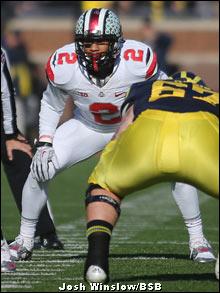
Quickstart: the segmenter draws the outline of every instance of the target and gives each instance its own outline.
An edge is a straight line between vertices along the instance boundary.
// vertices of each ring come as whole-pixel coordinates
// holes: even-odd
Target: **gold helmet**
[[[185,71],[181,71],[176,73],[171,76],[171,79],[178,80],[185,82],[194,83],[202,86],[207,87],[205,83],[200,76],[193,74],[195,73]]]

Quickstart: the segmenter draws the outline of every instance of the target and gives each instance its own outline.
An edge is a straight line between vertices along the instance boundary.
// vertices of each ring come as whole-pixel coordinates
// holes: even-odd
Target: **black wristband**
[[[20,133],[18,129],[16,129],[16,131],[14,133],[10,134],[5,134],[6,140],[18,139],[17,138],[18,134],[20,134]]]
[[[47,146],[52,147],[52,143],[47,142],[37,141],[35,144],[35,146],[36,148],[44,146]]]

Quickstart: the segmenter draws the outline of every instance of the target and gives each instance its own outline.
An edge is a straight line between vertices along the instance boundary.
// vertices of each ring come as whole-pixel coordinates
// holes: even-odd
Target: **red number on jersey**
[[[131,60],[136,61],[142,62],[143,60],[143,55],[144,51],[142,50],[135,51],[134,49],[128,49],[124,52],[124,56],[125,60],[133,59]]]
[[[72,54],[71,52],[71,56],[69,53],[59,53],[58,56],[58,64],[63,64],[63,62],[65,62],[69,64],[74,64],[77,60],[77,55],[73,52]]]
[[[104,119],[103,113],[104,114],[114,114],[118,112],[119,111],[117,106],[110,103],[92,103],[89,108],[91,112],[94,116],[96,122],[107,125],[112,124],[119,123],[121,120],[120,116],[114,117],[110,119]]]

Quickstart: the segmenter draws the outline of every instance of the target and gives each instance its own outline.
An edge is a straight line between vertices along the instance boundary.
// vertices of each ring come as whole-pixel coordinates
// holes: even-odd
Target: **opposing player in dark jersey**
[[[121,126],[114,139],[106,147],[98,163],[89,179],[89,186],[86,197],[87,213],[87,233],[89,245],[87,258],[85,266],[85,277],[90,282],[104,282],[108,280],[108,260],[109,244],[113,228],[120,214],[120,203],[126,195],[160,182],[184,182],[192,185],[212,196],[218,197],[218,144],[219,134],[218,127],[219,121],[218,117],[219,95],[206,86],[201,78],[191,73],[183,72],[177,74],[170,80],[137,83],[132,86],[125,102],[122,106],[122,112],[126,112]]]

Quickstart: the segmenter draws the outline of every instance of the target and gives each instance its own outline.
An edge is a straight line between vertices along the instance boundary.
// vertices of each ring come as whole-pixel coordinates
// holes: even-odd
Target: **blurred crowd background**
[[[76,21],[83,11],[95,7],[103,7],[112,9],[117,13],[121,20],[124,37],[139,40],[148,44],[156,51],[161,69],[165,71],[168,75],[180,70],[189,70],[201,75],[206,82],[216,91],[219,87],[219,74],[218,69],[219,59],[218,55],[219,31],[219,1],[1,1],[1,18],[2,46],[7,50],[17,95],[16,101],[17,105],[18,125],[23,132],[33,143],[33,138],[37,136],[38,128],[38,117],[40,101],[43,91],[46,87],[47,82],[44,69],[48,58],[57,48],[74,41],[73,33]]]

